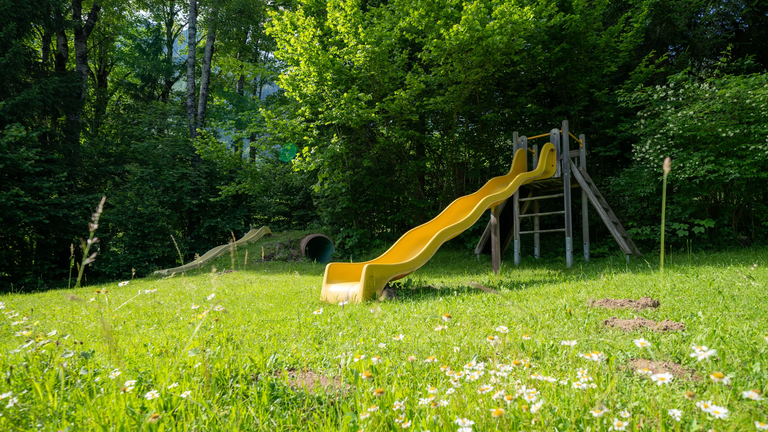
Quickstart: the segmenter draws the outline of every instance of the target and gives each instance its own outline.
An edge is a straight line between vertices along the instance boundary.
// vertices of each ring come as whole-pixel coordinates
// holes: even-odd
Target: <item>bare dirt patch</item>
[[[595,307],[600,307],[608,309],[633,309],[637,310],[646,309],[653,309],[660,306],[660,301],[648,297],[643,297],[637,300],[627,299],[612,299],[606,298],[591,302],[590,306]]]
[[[620,319],[616,317],[611,317],[611,318],[604,320],[603,323],[606,327],[618,329],[627,332],[647,329],[658,333],[663,332],[681,331],[685,329],[685,325],[683,323],[666,320],[660,322],[656,322],[650,319],[640,317],[636,317],[632,319]]]
[[[676,363],[669,361],[657,361],[651,360],[634,358],[636,359],[629,359],[626,368],[629,368],[633,371],[644,369],[648,369],[653,373],[660,373],[669,372],[676,378],[685,380],[700,381],[701,377],[692,369],[684,367]]]
[[[285,374],[285,379],[290,387],[298,389],[305,390],[310,393],[319,393],[327,390],[331,386],[331,390],[345,392],[351,389],[350,385],[343,383],[340,377],[328,377],[311,370],[288,370]],[[277,372],[275,376],[279,377],[283,376],[283,372]]]

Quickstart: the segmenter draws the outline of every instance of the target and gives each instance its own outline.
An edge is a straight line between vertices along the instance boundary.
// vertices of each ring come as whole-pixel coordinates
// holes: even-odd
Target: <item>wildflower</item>
[[[137,381],[135,380],[129,380],[124,383],[125,388],[126,387],[131,387],[135,386],[135,385]]]
[[[479,394],[485,394],[491,391],[493,388],[492,386],[484,385],[485,386],[480,386],[477,391],[478,391]]]
[[[765,341],[768,342],[768,335],[765,335],[764,338]]]
[[[110,373],[109,378],[113,379],[119,376],[122,373],[117,368]]]
[[[417,358],[413,355],[412,355],[407,358],[408,362],[413,363]]]
[[[606,357],[604,353],[599,351],[595,351],[585,354],[580,354],[581,357],[592,361],[599,362],[603,361]]]
[[[597,388],[597,384],[593,383],[589,383],[588,386],[588,387],[592,389],[596,389]]]
[[[531,413],[534,414],[538,412],[542,406],[543,404],[543,400],[531,405],[530,410]]]
[[[455,391],[455,389],[454,388],[450,388],[446,390],[445,393],[449,395],[454,393]]]
[[[705,412],[709,412],[711,407],[712,407],[712,402],[710,401],[701,401],[696,403],[696,406]]]
[[[405,419],[406,418],[402,415],[400,415],[394,420],[396,424],[397,423],[402,423]]]
[[[507,334],[508,332],[508,328],[505,326],[498,326],[496,329],[496,331],[503,334]]]
[[[626,419],[627,418],[629,418],[631,416],[629,412],[625,410],[619,412],[619,416]]]
[[[94,297],[90,298],[88,302],[95,302],[96,300],[96,298],[92,298]]]
[[[438,402],[438,406],[443,407],[450,405],[448,400],[441,400]]]
[[[192,310],[195,310],[199,308],[201,306],[194,304],[191,307]]]
[[[373,375],[369,370],[365,370],[362,374],[361,377],[363,380],[367,380],[372,379]]]
[[[682,413],[682,411],[678,409],[670,409],[669,408],[668,413],[674,420],[678,422],[681,421]]]
[[[534,403],[538,398],[538,397],[537,393],[531,393],[525,393],[523,396],[524,400],[529,403]]]
[[[753,390],[746,391],[742,393],[742,396],[747,399],[752,399],[750,400],[758,401],[762,400],[761,392],[760,391],[756,389],[751,389]]]
[[[217,305],[214,309],[214,311],[224,311],[224,307],[220,305]]]
[[[155,423],[160,419],[161,415],[157,413],[153,413],[147,421],[151,423]]]
[[[575,340],[564,340],[566,341],[561,341],[561,345],[565,346],[574,347],[577,343],[577,341]]]
[[[588,373],[588,369],[585,369],[581,368],[577,370],[577,374],[578,378],[582,381],[587,381],[591,380]]]
[[[363,354],[357,354],[359,355],[355,355],[355,357],[353,359],[354,362],[358,362],[364,359],[365,357],[365,355]]]
[[[367,412],[372,413],[378,411],[379,407],[376,405],[371,405],[367,410]]]
[[[432,363],[436,362],[436,357],[434,356],[429,356],[423,361],[426,363]]]
[[[361,413],[360,416],[360,420],[365,420],[369,418],[371,414],[366,412],[367,413]]]
[[[710,378],[713,382],[717,383],[721,383],[725,385],[729,385],[730,383],[730,378],[724,375],[723,373],[719,372],[713,372],[713,373],[709,375]]]
[[[599,409],[594,409],[590,411],[590,413],[594,418],[598,418],[603,416],[608,410],[606,409],[601,409],[597,408]]]
[[[403,334],[399,334],[397,335],[392,337],[393,340],[399,341],[403,340],[405,336]]]
[[[440,367],[440,371],[443,372],[447,372],[451,370],[449,366],[447,365],[441,365]]]
[[[500,408],[490,409],[492,417],[497,418],[499,418],[503,416],[505,412],[502,408]]]
[[[52,332],[47,333],[47,336],[51,337],[56,335],[57,334],[57,330],[53,329],[55,330],[50,331]]]
[[[213,294],[210,294],[207,298],[208,301],[212,300],[215,296],[215,293],[211,293]]]
[[[708,412],[710,414],[717,419],[727,419],[729,414],[729,412],[726,408],[714,405],[711,405]]]
[[[314,315],[318,315],[322,314],[324,309],[322,308],[319,309],[314,311],[313,312]]]
[[[713,349],[709,350],[707,350],[697,351],[691,354],[690,355],[690,356],[695,358],[699,361],[701,361],[709,358],[710,357],[714,356],[717,354],[717,350]]]
[[[144,395],[147,400],[151,400],[159,398],[160,396],[159,392],[156,390],[151,390],[151,391]]]
[[[156,292],[158,290],[156,289],[152,289],[148,290],[144,290],[144,293],[147,294],[151,294]]]
[[[395,401],[392,409],[395,411],[400,410],[404,410],[404,401]]]
[[[757,430],[768,430],[768,423],[761,422],[759,421],[755,421],[754,424]]]
[[[577,381],[572,383],[572,386],[574,389],[585,390],[589,387],[588,386],[585,382],[579,381]]]
[[[522,337],[523,340],[530,340],[531,338],[531,336],[527,334],[524,334]]]
[[[452,320],[452,318],[451,314],[447,313],[446,313],[442,315],[441,318],[443,321],[448,322]]]
[[[445,325],[437,325],[434,329],[435,331],[439,331],[446,330],[448,327]]]
[[[0,394],[0,400],[3,400],[12,396],[12,392],[8,392]]]
[[[568,379],[564,379],[560,381],[559,380],[559,384],[563,385],[567,385],[569,382],[569,380]]]
[[[436,387],[432,386],[428,388],[428,393],[431,394],[435,394],[439,391],[438,390]]]
[[[668,384],[673,378],[672,374],[668,372],[663,372],[665,373],[660,373],[654,374],[650,377],[652,381],[658,383],[656,384],[660,386],[664,384]]]
[[[429,397],[425,398],[419,398],[419,400],[418,404],[421,406],[430,404],[434,398],[435,397]]]
[[[456,418],[455,423],[460,427],[470,427],[474,425],[474,421],[464,418]]]
[[[486,338],[486,339],[491,345],[495,345],[499,343],[500,341],[500,339],[498,337],[494,335],[491,335]]]
[[[410,420],[405,420],[401,422],[401,427],[405,429],[406,428],[410,427],[412,423]]]
[[[637,369],[637,373],[641,374],[642,375],[652,375],[653,373],[653,371],[646,367],[642,368]]]
[[[372,364],[377,364],[381,363],[381,359],[382,360],[380,356],[377,355],[371,358]]]
[[[341,301],[343,302],[339,302],[338,305],[338,306],[342,306],[342,307],[349,303],[348,301]]]
[[[690,390],[687,390],[685,393],[685,397],[690,400],[696,399],[695,398],[696,396],[694,392]]]
[[[506,395],[504,396],[504,400],[507,404],[511,404],[514,400],[515,397],[512,395]]]
[[[628,425],[628,423],[624,421],[614,418],[612,422],[612,425],[610,429],[608,430],[625,431]]]
[[[10,397],[6,406],[4,407],[7,409],[18,405],[18,398],[16,397]]]
[[[386,344],[383,343],[379,343],[378,346],[381,350],[382,349],[386,348]]]
[[[639,348],[646,348],[651,346],[652,344],[643,338],[640,338],[633,341],[635,345]]]
[[[128,285],[130,281],[123,281],[118,284],[119,287],[122,287]]]
[[[457,353],[460,351],[460,348],[455,346],[454,348],[453,346],[453,350],[456,354]]]
[[[179,386],[179,383],[177,382],[175,382],[167,386],[167,389],[170,389],[175,388]]]

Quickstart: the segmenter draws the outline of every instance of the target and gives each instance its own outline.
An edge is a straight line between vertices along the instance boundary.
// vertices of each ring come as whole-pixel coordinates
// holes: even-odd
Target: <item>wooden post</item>
[[[514,230],[514,265],[519,266],[521,259],[520,230],[520,220],[519,189],[515,193],[513,199],[513,208]],[[527,170],[527,137],[524,136],[519,138],[519,149],[523,149],[523,156],[525,159],[525,165]]]
[[[540,228],[540,223],[539,216],[534,216],[534,258],[539,259],[540,255],[539,251],[540,247],[540,236],[538,232]],[[534,145],[533,148],[534,152],[533,163],[534,170],[538,166],[539,156],[538,149],[538,145]],[[534,214],[539,214],[539,201],[534,199],[533,204],[534,210]]]
[[[500,206],[497,205],[491,208],[491,240],[492,262],[492,267],[495,274],[498,275],[500,270],[501,253],[500,246],[500,233],[499,218],[501,211]]]
[[[589,226],[589,222],[588,213],[589,203],[586,191],[582,188],[581,192],[582,210],[583,245],[583,251],[585,262],[589,262],[590,249]],[[579,171],[586,172],[586,148],[585,135],[580,133],[579,138],[581,142],[579,151],[580,157]]]
[[[568,121],[563,119],[562,126],[562,170],[564,194],[565,231],[566,249],[566,265],[570,268],[573,263],[573,258],[572,254],[573,250],[572,241],[571,188],[570,179],[569,134]]]
[[[553,178],[557,178],[561,176],[561,168],[562,164],[560,160],[560,134],[558,129],[552,129],[550,132],[550,142],[554,145],[556,152],[556,171]]]

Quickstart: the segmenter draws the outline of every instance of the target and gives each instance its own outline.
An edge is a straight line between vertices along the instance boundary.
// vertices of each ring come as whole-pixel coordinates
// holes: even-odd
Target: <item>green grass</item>
[[[166,279],[140,279],[122,287],[115,283],[86,288],[0,296],[5,308],[0,323],[0,394],[11,393],[0,401],[0,430],[404,430],[395,420],[401,415],[412,423],[407,430],[458,430],[457,417],[474,421],[474,430],[578,430],[607,431],[623,409],[630,413],[628,430],[755,430],[755,421],[768,422],[767,402],[744,399],[741,393],[752,388],[765,391],[768,378],[768,346],[766,250],[669,256],[664,274],[642,259],[626,265],[622,258],[605,258],[566,269],[562,260],[538,262],[525,258],[519,270],[506,262],[499,277],[492,275],[488,258],[455,251],[440,251],[426,266],[401,283],[398,301],[344,306],[322,304],[319,299],[324,266],[305,262],[260,262],[259,244],[250,247],[247,269],[242,248],[234,256],[235,272],[221,274],[233,264],[229,254],[203,270]],[[628,359],[640,357],[676,362],[697,372],[701,381],[675,379],[663,387],[625,367]],[[635,317],[684,322],[685,332],[664,334],[605,330],[601,321],[612,316]],[[589,299],[638,297],[649,296],[661,301],[661,308],[639,312],[589,308]],[[285,371],[305,370],[344,381],[340,391],[289,387]],[[451,381],[439,368],[444,364],[457,371],[472,360],[485,363],[484,374],[475,381],[464,380],[450,395]],[[537,389],[541,408],[531,414],[532,403],[519,396],[509,403],[491,398],[498,391],[515,396],[519,385]],[[715,419],[694,404],[708,400],[731,411],[728,419]],[[718,350],[716,356],[700,362],[690,356],[692,343]],[[531,368],[514,367],[506,377],[494,374],[499,363],[512,364],[514,360],[530,360]],[[573,389],[579,368],[586,368],[596,388]],[[432,385],[438,390],[435,401],[447,400],[447,406],[419,405]],[[707,377],[716,370],[731,376],[731,386],[714,383]],[[589,351],[602,351],[607,358],[598,364],[578,356]],[[473,280],[499,291],[499,295],[487,294],[466,285]],[[568,380],[567,386],[534,379],[532,373]],[[632,341],[643,336],[653,345],[649,350],[636,347]],[[682,420],[676,423],[666,411],[682,409]],[[366,420],[359,416],[374,404],[380,407]],[[501,406],[506,412],[497,420],[490,411]],[[592,417],[591,409],[609,409],[602,417]],[[491,346],[486,337],[496,335],[501,343]],[[392,410],[396,401],[404,401],[404,411]],[[494,388],[484,395],[477,391],[485,384]],[[561,345],[563,340],[577,340],[574,348]],[[684,397],[688,390],[696,393],[695,401]],[[440,318],[447,312],[454,317],[449,323]],[[371,371],[371,380],[360,378],[363,371]],[[497,326],[507,326],[508,334],[497,332]],[[372,394],[377,387],[384,390],[383,397]],[[159,398],[146,398],[155,389]],[[377,354],[382,363],[371,364]],[[437,363],[424,362],[431,355]],[[17,404],[5,407],[13,397]]]

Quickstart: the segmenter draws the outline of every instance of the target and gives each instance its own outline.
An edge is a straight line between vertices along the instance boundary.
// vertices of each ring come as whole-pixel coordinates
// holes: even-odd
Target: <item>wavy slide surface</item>
[[[213,248],[202,256],[192,262],[175,268],[160,270],[156,271],[155,274],[160,275],[167,275],[184,272],[202,267],[204,265],[215,258],[222,255],[230,250],[230,243]],[[272,233],[268,226],[264,226],[257,230],[253,228],[240,239],[234,242],[235,246],[243,245],[247,243],[256,241],[267,235]]]
[[[515,154],[511,168],[508,174],[491,179],[475,193],[456,199],[436,217],[430,221],[408,231],[386,252],[374,260],[358,263],[331,263],[326,266],[321,296],[323,301],[334,303],[343,301],[360,302],[369,298],[375,294],[379,295],[388,282],[404,277],[424,265],[434,254],[442,244],[456,236],[473,225],[487,209],[499,204],[514,194],[519,187],[536,179],[550,178],[556,172],[556,153],[553,144],[547,143],[542,148],[538,165],[533,171],[527,171],[525,149],[519,149]]]

